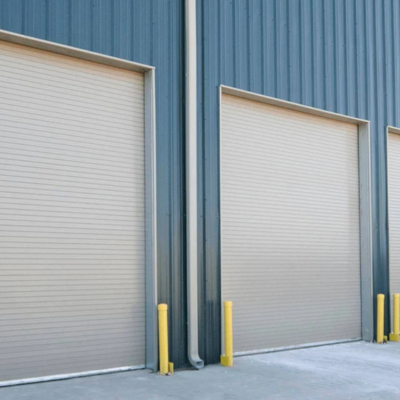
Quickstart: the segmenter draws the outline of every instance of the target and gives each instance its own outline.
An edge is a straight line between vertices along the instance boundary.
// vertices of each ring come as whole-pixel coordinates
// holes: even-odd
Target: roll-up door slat
[[[14,380],[131,366],[142,366],[145,362],[145,331],[144,152],[144,74],[111,67],[0,41],[0,89],[4,87],[0,100],[0,352],[0,381]]]
[[[358,144],[358,126],[223,94],[221,108],[220,164],[221,176],[221,249],[222,299],[233,301],[233,314],[234,352],[243,352],[320,342],[359,338],[361,333]]]

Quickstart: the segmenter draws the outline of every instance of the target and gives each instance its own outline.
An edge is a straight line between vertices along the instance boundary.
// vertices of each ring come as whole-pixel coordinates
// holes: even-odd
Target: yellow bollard
[[[400,304],[400,295],[398,294],[394,294],[393,297],[393,332],[389,336],[390,341],[394,341],[398,342],[399,340],[399,330]]]
[[[232,367],[233,365],[233,349],[232,316],[232,302],[227,300],[224,304],[224,325],[225,333],[224,331],[225,337],[225,354],[221,356],[221,366]]]
[[[384,303],[385,295],[381,294],[378,294],[377,299],[377,343],[383,343],[384,341]]]
[[[169,373],[173,373],[173,363],[169,362],[168,337],[168,321],[167,312],[168,308],[167,304],[159,304],[158,307],[159,336],[159,365],[160,363],[159,372],[162,375],[166,375]]]

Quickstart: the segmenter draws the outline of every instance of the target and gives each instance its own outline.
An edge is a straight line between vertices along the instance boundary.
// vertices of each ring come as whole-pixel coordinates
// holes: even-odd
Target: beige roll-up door
[[[400,135],[396,133],[389,133],[387,146],[388,150],[388,175],[389,221],[389,254],[390,276],[390,294],[400,293]],[[392,301],[390,301],[391,305],[392,307]]]
[[[0,381],[132,366],[141,366],[145,363],[144,172],[144,79],[142,74],[12,44],[0,42],[0,292]]]
[[[358,126],[223,94],[221,108],[220,164],[221,168],[221,205],[222,299],[233,301],[234,352],[242,352],[321,342],[359,338],[361,334],[358,145]]]

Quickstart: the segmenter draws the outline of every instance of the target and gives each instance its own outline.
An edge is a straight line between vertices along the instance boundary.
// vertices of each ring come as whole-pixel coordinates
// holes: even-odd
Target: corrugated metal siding
[[[183,201],[184,197],[183,174],[183,92],[183,9],[181,0],[144,1],[136,0],[0,0],[0,28],[6,30],[131,60],[156,66],[156,96],[157,130],[158,220],[159,300],[169,304],[170,330],[170,352],[176,367],[182,367],[187,363],[186,336],[186,300],[184,258],[184,222]]]
[[[218,172],[218,85],[222,83],[268,95],[371,120],[372,150],[372,183],[375,292],[388,293],[387,216],[385,162],[385,124],[400,126],[400,3],[396,0],[220,0],[198,0],[198,5],[199,139],[199,251],[200,303],[200,353],[207,363],[218,362],[220,351],[220,281]],[[186,361],[186,295],[182,288],[185,278],[182,249],[184,216],[183,209],[182,137],[183,129],[182,103],[183,73],[182,0],[56,0],[0,0],[0,28],[150,64],[156,66],[157,96],[158,182],[160,300],[170,303],[170,317],[172,357],[178,367]],[[387,317],[386,330],[390,329]]]
[[[203,265],[201,284],[203,300],[200,326],[206,326],[201,336],[201,354],[207,362],[217,362],[220,351],[220,276],[219,232],[218,157],[219,136],[218,123],[218,85],[223,84],[311,106],[371,120],[372,156],[372,185],[374,264],[374,293],[388,293],[387,210],[385,164],[385,124],[400,125],[400,4],[397,0],[365,1],[329,0],[232,0],[223,1],[205,0],[198,3],[199,56],[199,103],[199,152],[203,161],[200,173],[202,208],[199,215],[202,220],[202,244],[200,265]],[[389,316],[384,320],[389,331]]]

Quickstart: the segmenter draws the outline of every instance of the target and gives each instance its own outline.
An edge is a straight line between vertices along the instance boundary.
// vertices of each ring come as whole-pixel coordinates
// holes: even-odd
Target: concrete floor
[[[225,368],[216,365],[207,367],[201,371],[180,371],[169,377],[164,377],[145,371],[136,371],[38,384],[33,384],[0,389],[0,400],[7,400],[170,400],[174,399],[191,400],[233,400],[254,399],[293,400],[315,399],[322,400],[371,399],[400,400],[400,344],[379,345],[360,342],[351,343],[235,358],[235,367]]]

